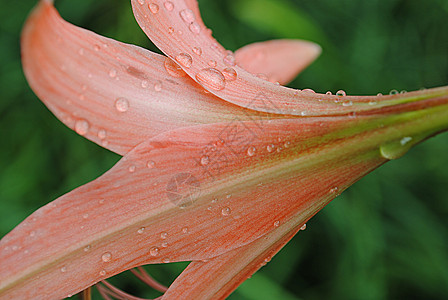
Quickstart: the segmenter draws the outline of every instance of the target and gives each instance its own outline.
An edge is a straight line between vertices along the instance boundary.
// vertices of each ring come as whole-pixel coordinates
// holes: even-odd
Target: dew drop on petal
[[[172,60],[170,58],[166,57],[164,64],[164,66],[168,74],[173,77],[177,78],[186,76],[186,74],[181,67]]]
[[[141,87],[143,88],[147,88],[148,86],[148,81],[144,80],[141,82]]]
[[[124,112],[128,111],[129,107],[129,102],[126,98],[120,97],[115,102],[115,108],[120,112]]]
[[[174,32],[174,28],[173,27],[169,27],[168,29],[168,33],[171,34],[175,33]]]
[[[275,227],[278,227],[280,225],[280,221],[275,221],[274,224]]]
[[[145,4],[145,0],[138,0],[138,2],[140,5],[144,5]]]
[[[394,89],[389,92],[390,95],[394,95],[399,94],[398,90]]]
[[[309,93],[314,93],[316,92],[312,89],[303,89],[302,92]]]
[[[247,154],[250,156],[254,156],[255,152],[256,152],[256,148],[253,146],[249,147],[247,150]]]
[[[99,139],[105,139],[107,135],[107,133],[104,129],[100,129],[98,132],[98,134],[97,134]]]
[[[131,165],[131,167],[130,165],[128,169],[130,173],[136,172],[135,171],[136,168],[135,165]]]
[[[235,66],[235,58],[233,54],[229,50],[229,52],[223,59],[224,64],[228,66]]]
[[[112,256],[110,252],[105,252],[102,256],[101,258],[103,262],[109,262],[111,260]]]
[[[160,233],[161,240],[162,239],[166,239],[168,235],[168,233],[167,232],[164,232]]]
[[[162,83],[161,81],[157,81],[154,85],[154,89],[155,91],[160,92],[162,89]]]
[[[217,63],[215,60],[210,60],[208,63],[208,65],[212,67],[216,67]]]
[[[67,271],[67,268],[64,266],[59,270],[63,273]]]
[[[332,95],[332,92],[331,91],[327,91],[326,94],[327,95]]]
[[[201,28],[199,24],[195,22],[193,22],[189,25],[189,30],[193,33],[195,34],[199,34],[201,32]]]
[[[221,214],[224,216],[227,216],[231,214],[231,209],[228,207],[226,207],[221,210]]]
[[[166,242],[164,242],[160,245],[165,248],[168,247],[168,243]]]
[[[83,250],[85,251],[83,252],[87,252],[92,248],[90,247],[92,246],[88,245],[86,246],[85,246]]]
[[[117,76],[117,71],[114,69],[110,69],[108,75],[109,73],[109,77],[114,78]]]
[[[338,90],[336,93],[337,96],[346,96],[346,92],[343,90]]]
[[[267,151],[269,152],[273,152],[273,151],[275,147],[275,145],[271,144],[267,146]]]
[[[353,105],[352,101],[348,100],[346,101],[345,101],[341,104],[346,107],[351,106]]]
[[[99,45],[94,45],[94,50],[97,52],[101,50],[99,49],[101,49]]]
[[[169,11],[172,11],[174,9],[174,5],[171,1],[167,1],[164,3],[164,7]]]
[[[192,64],[192,58],[189,54],[185,53],[181,53],[175,57],[176,61],[181,65],[186,68],[190,68]]]
[[[302,229],[302,231],[306,229],[307,226],[306,223],[302,225],[300,229],[301,231]]]
[[[158,13],[159,9],[159,6],[158,5],[154,3],[150,3],[149,5],[148,3],[148,7],[153,14],[154,14]]]
[[[140,234],[142,234],[144,232],[145,228],[146,227],[142,227],[140,228],[136,231]]]
[[[79,135],[83,135],[87,134],[88,131],[90,126],[88,122],[86,120],[82,119],[75,121],[75,132],[79,134]]]
[[[148,161],[147,163],[147,167],[150,169],[154,168],[155,164],[155,162],[151,160],[152,161]]]
[[[193,49],[193,51],[196,55],[201,56],[202,54],[202,49],[199,47],[193,47],[192,51]]]
[[[170,261],[171,260],[167,257],[166,257],[162,259],[162,262],[165,263],[169,263]]]
[[[196,74],[196,80],[205,87],[214,90],[218,91],[224,89],[225,87],[225,78],[223,74],[218,70],[213,68],[208,68],[202,70]]]
[[[105,276],[106,275],[106,271],[104,270],[102,270],[99,272],[100,276]]]
[[[180,16],[184,22],[189,23],[189,24],[195,21],[195,17],[193,11],[189,9],[185,9],[179,12]]]
[[[227,81],[233,81],[237,79],[237,75],[236,71],[232,68],[225,68],[222,73]]]
[[[201,165],[205,166],[205,165],[209,164],[210,160],[209,157],[204,155],[204,156],[201,157]]]
[[[157,256],[159,253],[159,248],[157,247],[151,247],[150,250],[150,255],[153,256]]]
[[[182,227],[182,231],[184,234],[188,233],[188,227],[184,227],[183,229]]]

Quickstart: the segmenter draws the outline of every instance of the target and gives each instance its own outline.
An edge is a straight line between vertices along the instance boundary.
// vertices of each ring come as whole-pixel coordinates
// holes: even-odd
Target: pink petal
[[[298,40],[270,40],[272,41],[261,42],[248,45],[235,51],[235,60],[237,65],[249,72],[255,75],[259,74],[267,77],[270,82],[278,82],[283,85],[287,84],[295,78],[298,74],[318,57],[321,52],[321,48],[317,44],[310,42]]]
[[[367,154],[359,156],[360,146],[354,146],[351,153],[338,150],[343,135],[330,138],[335,131],[356,127],[357,121],[344,118],[306,119],[241,122],[237,119],[232,123],[196,126],[166,133],[139,145],[100,178],[65,195],[35,212],[0,241],[0,290],[3,296],[10,299],[39,297],[60,298],[76,293],[100,280],[141,264],[210,259],[250,243],[281,227],[284,235],[307,220],[339,193],[359,178],[385,161],[376,151],[377,138],[362,147]],[[359,132],[344,130],[345,134],[354,135],[348,142],[356,144]],[[322,136],[329,138],[324,148],[321,147]]]
[[[185,126],[230,120],[238,115],[247,119],[248,112],[204,92],[203,88],[188,77],[180,68],[169,59],[138,47],[118,42],[98,35],[70,24],[62,20],[50,1],[42,1],[35,9],[26,23],[22,36],[22,50],[23,64],[26,76],[32,88],[53,113],[69,127],[93,141],[120,154],[124,154],[141,142],[162,132]]]
[[[182,59],[177,61],[184,71],[210,92],[225,100],[243,107],[265,112],[306,116],[315,115],[335,115],[355,113],[360,114],[366,111],[408,102],[424,98],[424,92],[410,93],[406,95],[370,96],[353,96],[331,95],[325,95],[307,91],[300,91],[276,85],[251,74],[233,63],[232,54],[225,50],[211,35],[211,31],[204,26],[197,9],[197,2],[193,0],[185,1],[176,1],[173,9],[169,11],[165,9],[161,0],[140,1],[132,0],[134,14],[140,26],[151,40],[167,55],[173,59],[187,56],[191,57],[186,65]],[[229,78],[225,75],[231,68],[237,76]],[[202,49],[199,55],[197,49]],[[273,104],[267,106],[267,102]]]
[[[282,232],[282,228],[287,226],[283,226],[265,236],[245,246],[235,249],[224,254],[206,261],[195,261],[191,263],[173,283],[164,295],[164,299],[224,299],[243,282],[259,269],[272,259],[272,258],[300,229],[296,228],[287,233]],[[201,281],[201,286],[196,283]]]

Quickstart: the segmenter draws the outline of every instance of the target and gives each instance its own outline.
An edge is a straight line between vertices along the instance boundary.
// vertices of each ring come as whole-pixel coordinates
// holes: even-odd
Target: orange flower
[[[369,97],[326,95],[286,88],[253,74],[266,73],[266,79],[286,83],[319,54],[320,48],[310,43],[286,40],[255,44],[232,53],[225,50],[213,39],[201,20],[196,1],[132,1],[135,16],[141,27],[168,57],[163,57],[140,48],[111,40],[71,25],[61,19],[49,0],[42,0],[29,18],[22,35],[23,66],[29,83],[38,96],[65,124],[81,135],[124,156],[115,166],[98,179],[78,188],[36,211],[0,241],[0,299],[61,298],[78,292],[114,274],[146,264],[193,261],[164,294],[164,299],[198,299],[223,298],[279,251],[309,219],[337,195],[361,177],[387,161],[401,156],[413,145],[448,128],[448,87],[396,95]]]

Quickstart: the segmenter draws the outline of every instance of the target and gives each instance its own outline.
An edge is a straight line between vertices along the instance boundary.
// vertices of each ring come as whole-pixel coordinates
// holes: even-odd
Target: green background
[[[267,265],[233,293],[231,299],[446,299],[448,292],[448,169],[448,134],[442,134],[411,150],[405,157],[387,164],[364,178],[340,196],[309,222],[306,230],[300,233]],[[344,90],[349,94],[366,94],[387,93],[391,90],[415,90],[448,84],[448,0],[244,0],[222,1],[202,0],[200,6],[205,22],[213,31],[215,36],[226,48],[234,50],[248,43],[278,38],[300,38],[312,40],[322,45],[323,55],[290,85],[297,88],[312,88],[319,92]],[[99,176],[113,165],[119,157],[75,134],[54,117],[29,89],[21,69],[19,38],[21,26],[36,0],[0,1],[0,236],[4,235],[34,210],[63,194]],[[157,51],[136,24],[128,0],[61,0],[56,3],[63,17],[76,24],[125,42],[132,43]],[[141,297],[159,296],[127,274],[123,274],[114,281],[119,286]],[[148,268],[155,277],[168,285],[186,264],[170,264]]]

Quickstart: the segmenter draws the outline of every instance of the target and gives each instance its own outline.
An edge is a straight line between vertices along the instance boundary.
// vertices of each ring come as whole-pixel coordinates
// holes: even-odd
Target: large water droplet
[[[129,107],[129,102],[126,98],[120,97],[115,102],[115,108],[120,112],[124,112],[128,111]]]
[[[186,68],[190,68],[192,64],[192,58],[189,54],[185,53],[181,53],[175,57],[176,61],[184,67]]]
[[[390,95],[394,95],[399,94],[398,90],[394,89],[389,92]]]
[[[150,250],[150,255],[153,256],[157,256],[159,253],[159,248],[157,247],[151,247]]]
[[[196,74],[196,80],[205,87],[214,90],[218,91],[221,90],[225,88],[225,78],[223,74],[218,70],[213,68],[208,68],[202,70]]]
[[[193,47],[192,51],[193,49],[193,51],[196,55],[201,56],[202,54],[202,49],[199,47]]]
[[[162,262],[165,263],[169,263],[170,261],[171,260],[167,257],[166,257],[162,259]]]
[[[88,122],[86,120],[82,119],[75,121],[75,132],[79,134],[79,135],[83,135],[87,134],[88,131],[90,126]]]
[[[307,226],[306,223],[302,225],[300,229],[301,231],[302,229],[302,231],[306,229]]]
[[[221,214],[224,216],[227,216],[231,214],[231,209],[228,207],[226,207],[221,210]]]
[[[102,256],[101,258],[103,262],[109,262],[111,260],[112,256],[113,255],[109,252],[105,252]]]
[[[193,11],[189,9],[185,9],[181,11],[179,13],[183,21],[190,24],[191,23],[195,21],[195,17]]]
[[[385,158],[390,160],[399,158],[406,154],[414,144],[415,143],[411,143],[412,139],[412,137],[404,137],[402,139],[390,142],[385,144],[380,147],[380,154]]]
[[[180,77],[184,77],[186,74],[181,67],[172,60],[171,59],[167,57],[165,60],[164,64],[165,70],[166,68],[167,73],[173,77],[179,78]]]
[[[149,5],[148,3],[148,7],[153,14],[154,14],[158,13],[159,9],[159,6],[158,5],[154,3],[150,3]]]
[[[346,92],[343,90],[338,90],[336,93],[337,96],[346,96]]]

